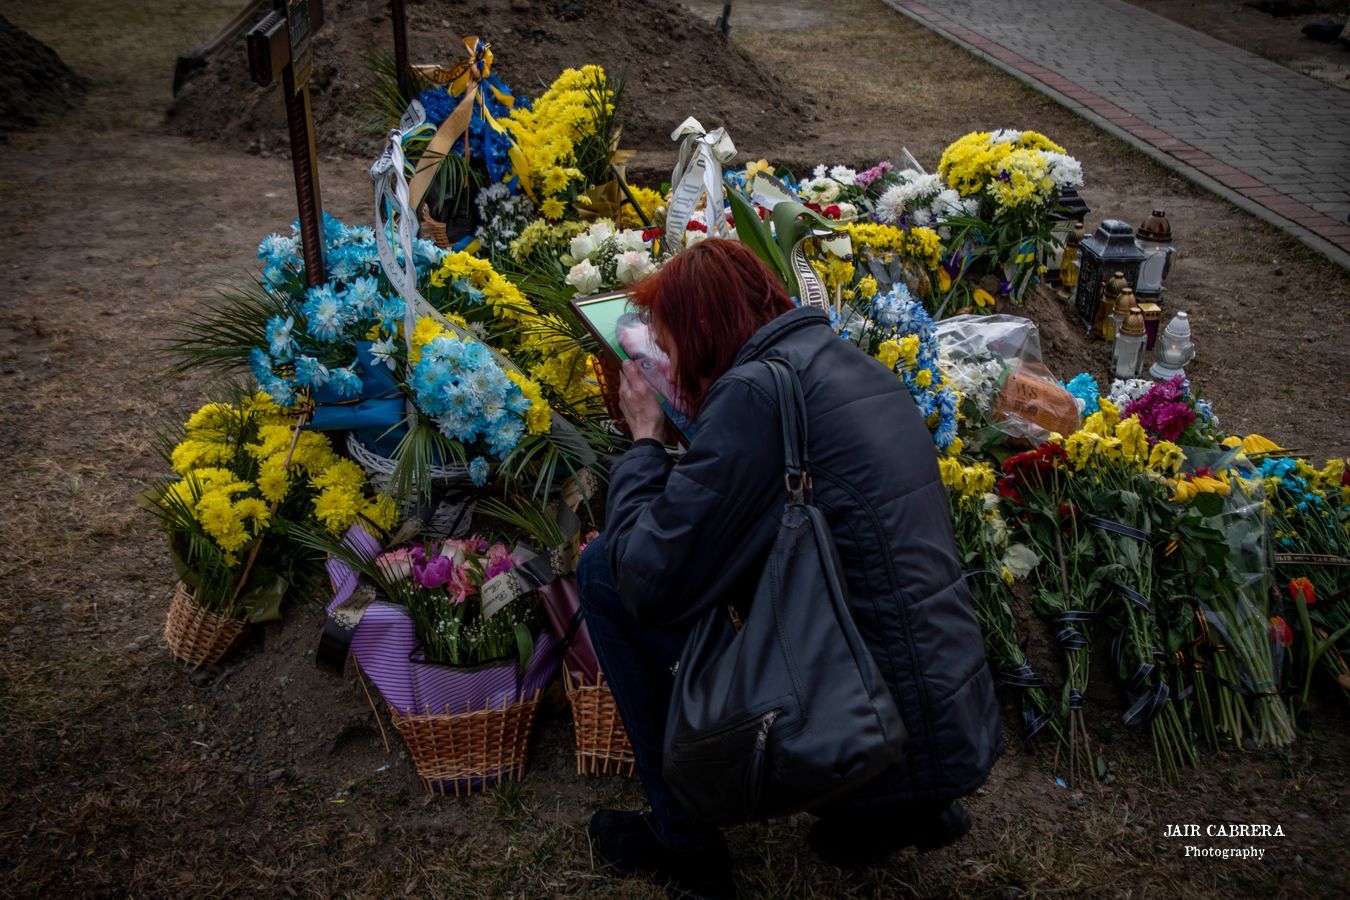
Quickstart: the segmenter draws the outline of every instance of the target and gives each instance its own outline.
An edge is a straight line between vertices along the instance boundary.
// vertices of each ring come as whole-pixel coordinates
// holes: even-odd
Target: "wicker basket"
[[[419,209],[419,218],[421,225],[422,233],[438,247],[442,249],[449,249],[451,245],[448,236],[448,232],[445,223],[440,222],[431,217],[425,205]]]
[[[440,504],[422,530],[423,535],[433,538],[454,537],[468,532],[472,518],[472,503],[445,501]],[[395,468],[394,460],[384,457],[367,447],[355,435],[349,433],[347,440],[347,452],[366,472],[371,486],[378,492],[388,492]],[[460,466],[431,468],[432,481],[449,486],[468,486],[472,484],[467,468]],[[400,500],[399,513],[406,518],[416,514],[416,498]]]
[[[166,620],[164,635],[170,651],[175,658],[195,668],[217,664],[234,648],[247,630],[248,621],[219,615],[198,606],[187,588],[180,581],[176,586]]]
[[[632,775],[634,768],[634,758],[632,747],[620,717],[611,691],[600,676],[595,684],[587,684],[580,676],[564,669],[564,685],[571,705],[576,739],[577,774],[599,775],[605,774]]]
[[[401,715],[391,707],[391,719],[407,746],[419,777],[428,792],[437,795],[465,795],[483,791],[498,781],[517,780],[523,775],[527,759],[528,745],[539,701],[538,692],[532,698],[499,708],[453,713]]]

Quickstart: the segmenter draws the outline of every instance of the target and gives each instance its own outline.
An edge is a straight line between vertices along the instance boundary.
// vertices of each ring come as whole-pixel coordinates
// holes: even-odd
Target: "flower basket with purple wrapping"
[[[480,590],[485,581],[517,565],[508,548],[479,538],[418,542],[383,551],[377,540],[358,526],[349,532],[327,563],[335,594],[328,608],[331,621],[350,635],[350,653],[387,703],[394,723],[409,749],[420,779],[430,793],[458,795],[482,790],[497,781],[519,778],[525,767],[529,739],[540,692],[557,673],[560,657],[557,640],[546,632],[535,596],[516,597],[503,604],[484,600]]]

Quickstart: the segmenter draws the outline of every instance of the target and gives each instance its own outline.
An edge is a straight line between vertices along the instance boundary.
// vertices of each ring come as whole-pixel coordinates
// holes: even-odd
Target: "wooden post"
[[[406,102],[414,99],[408,51],[406,13],[405,0],[390,0],[395,62],[398,79],[399,89]]]
[[[318,178],[316,150],[308,84],[312,68],[312,36],[323,24],[323,0],[274,0],[275,8],[260,20],[246,36],[252,81],[263,86],[271,84],[280,72],[286,110],[307,283],[312,287],[327,282],[322,220],[322,204]]]

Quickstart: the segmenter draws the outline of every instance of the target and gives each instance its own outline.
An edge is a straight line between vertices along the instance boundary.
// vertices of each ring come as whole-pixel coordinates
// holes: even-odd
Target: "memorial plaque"
[[[290,46],[290,62],[293,72],[294,90],[298,92],[307,86],[312,73],[312,49],[310,39],[313,33],[310,8],[312,0],[288,0],[286,13],[289,30]]]

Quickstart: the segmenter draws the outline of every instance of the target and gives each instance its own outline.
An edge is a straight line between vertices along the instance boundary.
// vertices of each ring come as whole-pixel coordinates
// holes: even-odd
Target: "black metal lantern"
[[[1074,306],[1085,327],[1091,331],[1106,280],[1117,271],[1123,272],[1131,288],[1136,284],[1145,255],[1135,241],[1134,230],[1127,222],[1109,219],[1102,222],[1092,236],[1082,242],[1080,250],[1080,269]]]

